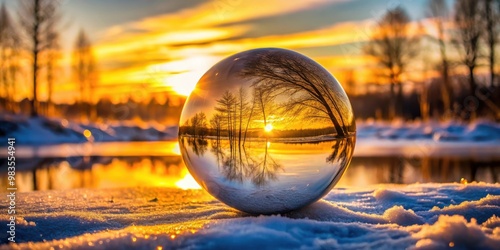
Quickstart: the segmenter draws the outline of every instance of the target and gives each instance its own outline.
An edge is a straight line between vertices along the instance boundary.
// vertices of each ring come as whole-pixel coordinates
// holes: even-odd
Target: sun
[[[172,88],[178,95],[187,96],[185,97],[189,96],[194,89],[195,87],[195,83],[193,84],[183,84],[173,85]]]
[[[184,177],[180,180],[175,183],[177,187],[178,187],[184,190],[191,189],[199,189],[201,188],[199,185],[189,172],[186,172]]]
[[[271,132],[273,129],[273,125],[271,124],[267,124],[264,128],[265,132]]]

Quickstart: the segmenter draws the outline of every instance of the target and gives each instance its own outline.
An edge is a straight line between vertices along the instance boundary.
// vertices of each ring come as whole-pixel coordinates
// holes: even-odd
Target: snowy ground
[[[262,249],[362,249],[366,248],[385,249],[441,249],[445,248],[462,249],[500,249],[500,195],[500,184],[437,184],[381,185],[358,188],[336,188],[320,201],[302,210],[287,214],[270,216],[255,216],[242,213],[220,203],[202,190],[185,190],[166,188],[82,189],[17,193],[17,211],[16,244],[7,244],[7,213],[0,213],[0,231],[5,236],[0,238],[0,249],[56,249],[63,248],[88,249],[90,245],[96,248],[119,249],[139,248],[146,249],[219,249],[223,248]],[[457,122],[438,123],[358,122],[358,129],[355,156],[391,155],[416,156],[437,156],[496,157],[500,151],[500,124],[484,121],[478,121],[472,124],[464,124]],[[69,147],[79,155],[83,152],[104,152],[103,148],[112,148],[121,152],[128,149],[122,145],[113,146],[116,141],[153,141],[176,140],[178,129],[174,126],[139,126],[131,123],[95,124],[79,124],[60,119],[10,117],[0,116],[0,138],[16,137],[16,156],[30,155],[31,147],[17,147],[45,145],[34,150],[43,156],[43,150],[61,153],[61,148]],[[178,152],[173,148],[162,145],[159,153]],[[7,211],[7,203],[0,203],[0,211]],[[106,146],[83,142],[107,142]],[[131,144],[136,153],[144,154]]]
[[[111,122],[108,124],[82,124],[73,122],[63,119],[51,119],[43,117],[32,118],[28,118],[21,116],[12,116],[0,115],[0,139],[12,138],[16,138],[16,145],[49,145],[65,143],[103,142],[130,141],[157,141],[172,140],[177,137],[177,126],[145,125],[147,124],[138,125],[133,122]]]
[[[417,184],[404,186],[390,185],[381,185],[362,188],[336,188],[322,200],[301,210],[287,214],[270,216],[255,216],[241,213],[215,200],[202,190],[187,190],[159,188],[101,189],[96,190],[84,189],[65,191],[48,191],[17,194],[17,244],[1,245],[0,249],[32,248],[37,249],[61,248],[86,249],[92,246],[96,248],[121,249],[137,248],[142,249],[238,249],[372,249],[445,249],[451,247],[455,249],[499,249],[500,243],[500,184],[473,183],[469,184]],[[0,217],[0,224],[5,227],[8,218],[3,213]],[[7,206],[2,202],[0,210],[5,211]],[[1,237],[2,244],[6,244],[6,237]]]

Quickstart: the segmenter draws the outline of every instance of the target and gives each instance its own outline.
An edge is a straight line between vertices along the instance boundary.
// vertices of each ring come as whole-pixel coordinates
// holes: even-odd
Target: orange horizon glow
[[[156,93],[184,97],[189,96],[204,73],[217,62],[230,55],[246,50],[265,47],[280,47],[298,51],[312,58],[322,65],[344,85],[347,80],[347,75],[352,71],[357,85],[368,83],[378,83],[373,74],[376,64],[373,59],[362,53],[363,44],[368,41],[375,30],[377,22],[373,16],[362,19],[345,20],[308,30],[301,30],[293,32],[265,32],[260,35],[245,35],[255,29],[267,29],[250,22],[254,19],[272,17],[319,8],[332,2],[325,0],[316,0],[312,3],[299,1],[291,2],[258,0],[256,3],[238,2],[236,6],[219,9],[216,1],[210,1],[165,14],[158,14],[109,26],[102,30],[94,44],[93,50],[99,64],[100,81],[95,94],[96,100],[104,96],[132,96],[139,99],[148,99]],[[70,102],[78,98],[78,87],[70,74],[71,48],[66,48],[61,63],[66,70],[57,84],[53,99],[57,102]],[[423,79],[423,63],[419,61],[415,63],[408,77],[409,82],[417,82]],[[412,22],[411,29],[421,36],[425,30],[418,30],[419,23],[424,23],[430,34],[434,32],[430,19],[425,18],[421,21]],[[31,98],[31,87],[27,76],[25,88],[20,88],[16,99],[21,99],[27,96]],[[41,100],[47,99],[47,90],[44,84],[40,84],[39,95]],[[266,5],[258,12],[251,6]],[[429,59],[434,60],[436,55],[431,54]],[[329,48],[327,54],[320,50]]]

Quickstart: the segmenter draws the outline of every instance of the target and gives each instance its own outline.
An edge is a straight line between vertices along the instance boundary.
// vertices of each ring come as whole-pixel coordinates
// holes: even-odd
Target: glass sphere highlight
[[[188,169],[196,181],[215,198],[236,209],[252,214],[268,214],[288,212],[309,205],[327,194],[339,180],[350,162],[354,148],[356,131],[354,115],[348,97],[337,80],[323,67],[308,57],[293,51],[274,48],[265,48],[245,51],[226,58],[215,65],[204,74],[185,103],[180,120],[179,131],[179,140],[182,157]]]

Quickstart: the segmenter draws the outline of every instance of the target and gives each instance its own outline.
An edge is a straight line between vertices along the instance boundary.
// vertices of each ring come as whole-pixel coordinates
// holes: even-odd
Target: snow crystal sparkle
[[[338,81],[321,66],[304,55],[284,49],[268,48],[245,51],[231,56],[218,63],[205,73],[187,100],[181,115],[179,130],[179,140],[182,156],[190,172],[198,183],[213,196],[228,205],[245,212],[267,214],[291,211],[313,203],[327,193],[337,183],[350,162],[355,142],[355,124],[352,109],[348,98]]]

